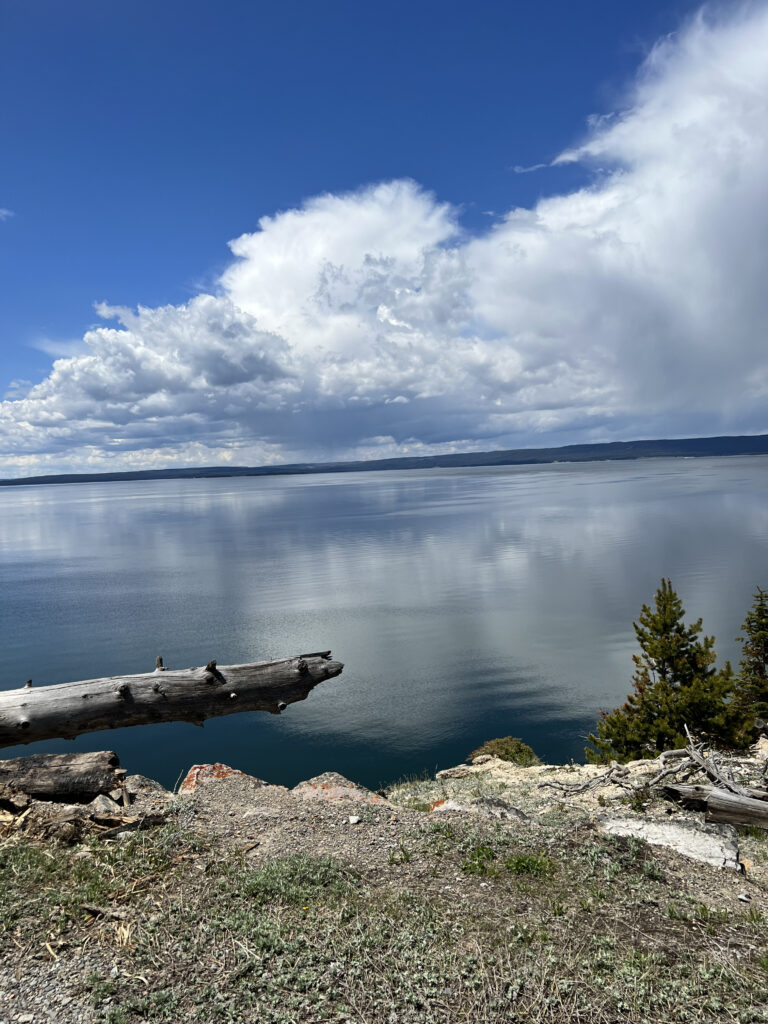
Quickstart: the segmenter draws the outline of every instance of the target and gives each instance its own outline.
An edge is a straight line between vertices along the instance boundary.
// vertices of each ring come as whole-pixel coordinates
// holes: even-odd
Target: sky
[[[768,390],[768,3],[586,0],[416,0],[361,3],[348,0],[131,0],[0,0],[0,476],[212,465],[258,465],[637,439],[765,432]]]

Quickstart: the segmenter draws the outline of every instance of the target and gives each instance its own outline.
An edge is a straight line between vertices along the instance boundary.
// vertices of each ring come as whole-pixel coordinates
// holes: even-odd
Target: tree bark
[[[344,664],[331,660],[329,650],[276,661],[218,667],[213,660],[204,667],[182,671],[163,670],[161,658],[154,672],[141,675],[121,676],[52,685],[36,688],[28,684],[22,688],[0,693],[0,748],[54,738],[70,739],[86,732],[161,722],[184,721],[202,725],[205,719],[237,712],[258,710],[278,714],[289,704],[304,699],[317,684],[341,673]]]

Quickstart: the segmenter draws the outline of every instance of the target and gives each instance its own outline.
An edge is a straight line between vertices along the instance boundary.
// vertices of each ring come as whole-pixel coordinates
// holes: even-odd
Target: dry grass
[[[37,846],[21,839],[0,848],[0,929],[24,956],[71,957],[74,972],[83,943],[97,943],[107,950],[113,969],[83,979],[100,1016],[111,1024],[137,1024],[141,1021],[258,1022],[280,1024],[348,1021],[357,1024],[593,1022],[597,1024],[690,1021],[732,1022],[767,1021],[768,951],[761,914],[754,908],[730,911],[690,899],[643,842],[604,838],[589,830],[577,836],[553,828],[531,831],[493,823],[469,825],[463,820],[425,820],[402,837],[390,863],[375,870],[345,866],[333,858],[295,855],[259,863],[196,836],[181,822],[116,843],[90,842],[79,847]]]

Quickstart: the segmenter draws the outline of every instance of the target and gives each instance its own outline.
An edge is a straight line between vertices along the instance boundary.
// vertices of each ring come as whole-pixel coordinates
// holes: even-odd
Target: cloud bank
[[[132,310],[100,305],[104,325],[84,335],[85,352],[56,360],[49,376],[36,386],[10,391],[0,406],[2,474],[231,462],[242,464],[379,456],[632,437],[764,431],[768,390],[768,60],[768,9],[762,3],[714,20],[703,13],[654,48],[640,70],[622,110],[590,120],[585,139],[557,159],[588,164],[594,173],[590,187],[511,210],[480,237],[465,235],[456,210],[410,180],[383,182],[349,194],[320,196],[259,222],[258,230],[230,242],[233,258],[214,294],[200,294],[185,305]]]

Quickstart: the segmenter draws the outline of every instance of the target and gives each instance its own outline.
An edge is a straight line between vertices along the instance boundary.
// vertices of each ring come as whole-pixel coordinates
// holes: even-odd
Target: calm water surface
[[[331,648],[346,670],[278,717],[253,712],[210,721],[201,729],[182,723],[114,731],[7,751],[116,749],[124,766],[172,785],[192,762],[221,761],[285,785],[332,768],[369,785],[459,762],[484,739],[505,734],[521,735],[546,760],[578,758],[600,708],[620,704],[631,685],[634,620],[663,575],[671,577],[690,614],[717,636],[720,656],[738,660],[737,635],[756,585],[768,586],[768,457],[726,459],[681,460],[207,480],[119,482],[0,489],[0,623],[4,640],[0,688],[16,687],[30,677],[38,684],[152,670],[157,653],[172,667],[260,660]]]

